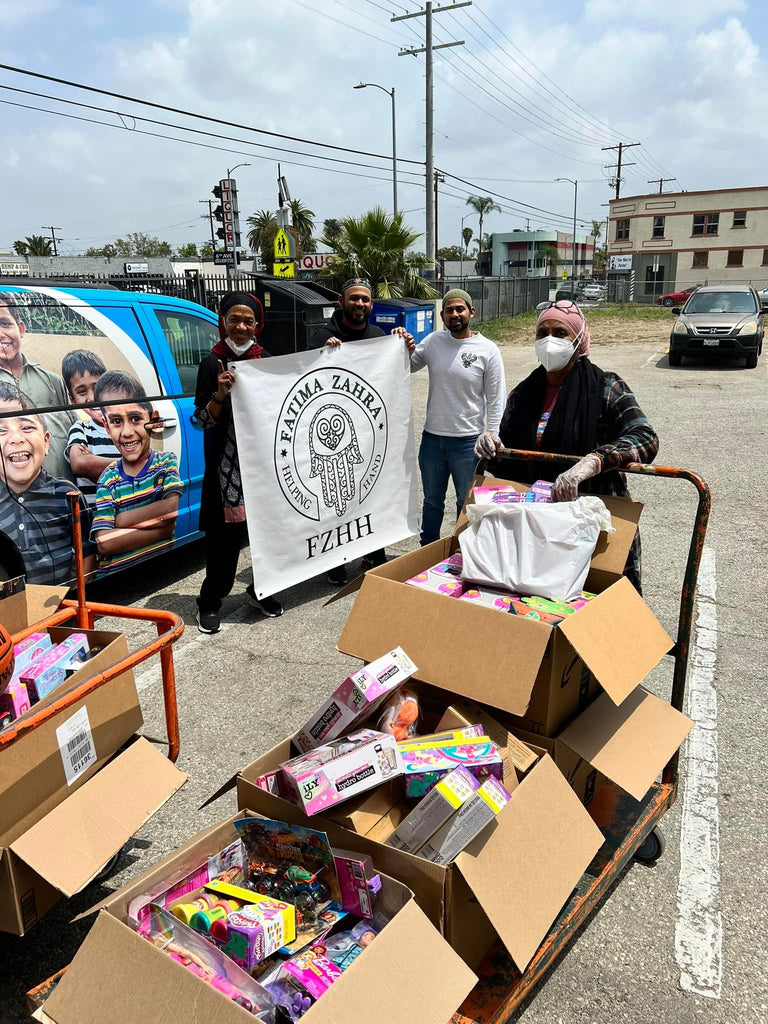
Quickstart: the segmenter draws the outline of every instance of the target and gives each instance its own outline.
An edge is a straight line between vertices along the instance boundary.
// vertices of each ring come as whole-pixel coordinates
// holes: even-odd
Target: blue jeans
[[[424,499],[420,543],[425,545],[439,539],[444,514],[445,500],[449,477],[453,479],[457,500],[457,519],[473,479],[477,459],[473,451],[478,435],[455,437],[440,436],[423,431],[418,458],[424,493]]]

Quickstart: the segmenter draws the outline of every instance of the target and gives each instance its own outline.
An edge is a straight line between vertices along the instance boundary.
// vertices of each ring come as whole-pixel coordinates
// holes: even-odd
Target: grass
[[[603,321],[621,321],[628,325],[633,322],[662,321],[669,324],[672,319],[669,310],[658,306],[632,305],[624,305],[609,303],[596,308],[588,308],[585,312],[588,324],[597,326]],[[531,340],[534,327],[538,314],[534,308],[511,318],[495,319],[482,323],[479,328],[482,334],[497,342],[515,342],[523,340]]]

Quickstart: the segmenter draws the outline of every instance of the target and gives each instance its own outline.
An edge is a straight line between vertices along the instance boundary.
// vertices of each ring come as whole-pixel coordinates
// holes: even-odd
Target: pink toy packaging
[[[308,815],[319,813],[334,804],[339,803],[403,773],[403,765],[394,737],[371,730],[362,730],[342,739],[326,744],[280,765],[286,784],[292,796]]]
[[[477,584],[467,584],[467,588],[459,599],[463,601],[473,601],[474,603],[494,608],[508,613],[516,595],[509,592]]]
[[[381,887],[381,879],[375,870],[370,856],[333,848],[332,852],[341,892],[341,904],[344,911],[367,918],[372,918],[375,898]]]
[[[389,695],[409,679],[418,669],[401,647],[397,647],[348,677],[293,738],[294,745],[302,752],[308,752],[322,744],[345,734],[355,725],[360,723],[381,705]]]
[[[68,670],[79,656],[88,652],[89,646],[88,639],[83,633],[72,633],[62,641],[33,663],[19,678],[26,686],[32,703],[41,700],[66,679]]]
[[[400,751],[405,775],[405,795],[409,798],[422,798],[446,775],[460,765],[476,778],[481,781],[492,775],[501,781],[503,777],[503,759],[498,749],[486,735],[451,744],[436,745],[428,743],[421,745],[410,744]]]
[[[15,664],[13,674],[13,679],[18,681],[22,675],[32,663],[45,654],[53,647],[50,635],[45,632],[38,632],[32,634],[24,640],[14,646],[14,654]]]
[[[30,704],[28,693],[25,685],[18,681],[12,680],[5,691],[0,694],[0,714],[5,712],[10,714],[12,720],[18,718],[29,710]]]
[[[455,598],[461,597],[465,590],[466,583],[450,574],[436,572],[432,569],[429,569],[406,581],[407,585],[421,588]]]

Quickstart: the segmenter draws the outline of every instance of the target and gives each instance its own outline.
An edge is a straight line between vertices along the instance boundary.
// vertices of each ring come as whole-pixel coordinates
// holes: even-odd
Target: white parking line
[[[715,670],[717,658],[717,622],[715,558],[713,549],[704,547],[698,581],[697,612],[687,692],[687,712],[697,724],[687,740],[682,760],[683,801],[680,848],[681,860],[677,897],[678,913],[675,934],[675,953],[680,972],[680,985],[683,990],[702,996],[720,999],[722,975],[722,915],[719,907],[720,869],[719,834],[717,700],[715,684]]]
[[[217,642],[209,635],[197,632],[193,637],[179,648],[174,647],[174,665],[178,682],[179,668],[191,659],[195,660],[200,657],[201,648],[208,644]],[[161,682],[162,676],[160,661],[158,657],[154,664],[136,675],[137,691],[142,692]],[[230,615],[221,625],[220,635],[226,633],[235,625],[243,622],[252,611],[247,603]],[[196,630],[196,623],[192,622],[187,628]]]

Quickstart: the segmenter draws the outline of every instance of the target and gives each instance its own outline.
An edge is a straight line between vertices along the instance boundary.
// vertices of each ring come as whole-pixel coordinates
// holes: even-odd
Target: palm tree
[[[473,235],[473,229],[470,227],[466,227],[462,229],[462,237],[464,242],[465,252],[465,256],[468,256],[468,248],[469,244],[472,239]]]
[[[325,238],[334,242],[341,235],[341,222],[336,218],[326,218],[323,223],[323,234]]]
[[[247,218],[246,222],[250,229],[247,235],[248,244],[251,250],[259,253],[264,266],[270,266],[273,259],[273,247],[278,228],[277,220],[274,213],[269,210],[262,210]]]
[[[540,258],[544,258],[549,267],[549,276],[555,276],[557,271],[557,267],[559,259],[559,254],[557,246],[553,244],[549,244],[539,248],[537,254]]]
[[[312,236],[315,225],[315,213],[303,204],[300,199],[291,199],[289,205],[292,226],[301,250],[301,254],[314,252],[316,248],[316,243]]]
[[[341,232],[334,240],[325,235],[319,240],[335,251],[333,271],[342,278],[363,277],[370,281],[374,296],[385,298],[405,295],[420,298],[434,298],[438,294],[418,272],[434,265],[427,257],[408,250],[420,236],[404,224],[404,214],[400,213],[394,216],[377,206],[357,218],[348,216],[339,220]]]
[[[472,207],[479,215],[479,237],[481,241],[480,246],[482,252],[483,228],[483,221],[486,214],[493,212],[502,212],[500,206],[489,196],[473,195],[468,196],[465,204]]]
[[[31,256],[50,256],[52,253],[52,244],[51,239],[44,236],[34,235],[26,236],[25,241],[18,240],[14,242],[13,247],[17,255],[24,257]]]

